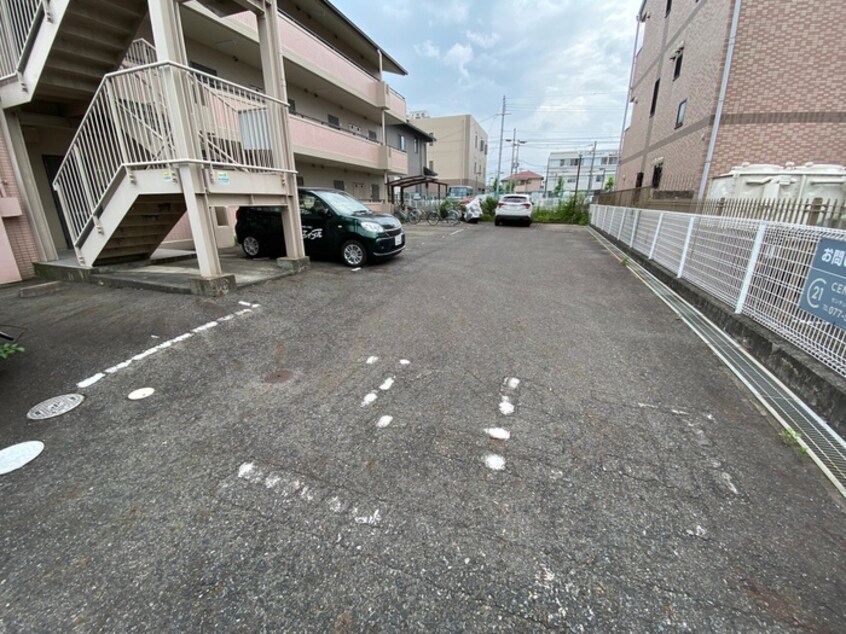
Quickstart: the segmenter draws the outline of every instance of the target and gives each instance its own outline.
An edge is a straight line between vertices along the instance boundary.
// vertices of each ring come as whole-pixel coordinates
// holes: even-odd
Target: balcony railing
[[[286,172],[273,155],[268,122],[268,111],[272,105],[285,107],[283,102],[238,85],[178,64],[162,62],[115,72],[105,76],[76,134],[54,182],[74,243],[91,227],[111,189],[124,170],[163,168],[173,164],[196,163],[208,166],[256,172]],[[174,87],[188,111],[183,116],[189,127],[184,132],[189,147],[181,152],[174,132],[183,126],[181,121],[172,122],[166,96],[170,93],[167,86]]]
[[[157,54],[155,46],[146,40],[142,38],[133,41],[128,50],[121,65],[124,69],[144,65],[154,64],[157,60]]]
[[[8,79],[15,76],[21,70],[41,20],[48,14],[48,0],[17,0],[13,2],[2,0],[0,4],[0,80]]]

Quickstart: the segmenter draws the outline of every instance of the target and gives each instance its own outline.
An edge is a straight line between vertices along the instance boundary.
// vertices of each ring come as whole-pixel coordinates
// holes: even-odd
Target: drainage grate
[[[33,407],[27,414],[27,418],[31,420],[43,420],[59,416],[72,410],[81,404],[84,400],[84,396],[80,394],[67,394],[46,400]]]
[[[842,494],[846,498],[846,442],[835,431],[788,388],[732,339],[697,310],[635,261],[628,259],[628,268],[680,317],[693,331],[750,390],[775,418],[786,428],[790,428],[802,434],[797,441],[808,449],[808,454]],[[628,256],[603,237],[592,231],[597,240],[616,256],[621,259]]]

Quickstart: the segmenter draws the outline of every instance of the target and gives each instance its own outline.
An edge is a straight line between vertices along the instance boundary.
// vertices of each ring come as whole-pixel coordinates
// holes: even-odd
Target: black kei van
[[[347,266],[358,267],[368,262],[397,255],[406,247],[405,235],[399,220],[392,216],[373,212],[356,199],[342,191],[322,188],[298,189],[301,224],[306,255],[341,259]],[[241,206],[237,212],[236,233],[237,239],[248,258],[285,256],[285,250],[280,207],[268,206]]]

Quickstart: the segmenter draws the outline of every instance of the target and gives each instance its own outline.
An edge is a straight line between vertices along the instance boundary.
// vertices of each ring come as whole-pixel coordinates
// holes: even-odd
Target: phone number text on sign
[[[846,330],[846,242],[823,237],[819,243],[807,278],[805,282],[800,301],[800,308],[815,316]]]

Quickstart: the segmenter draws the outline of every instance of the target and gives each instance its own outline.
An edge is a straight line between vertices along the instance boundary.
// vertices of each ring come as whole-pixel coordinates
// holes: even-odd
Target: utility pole
[[[498,165],[497,172],[495,177],[496,187],[495,193],[498,197],[500,190],[501,181],[500,177],[504,132],[504,118],[506,115],[506,96],[503,96],[502,104],[501,123]]]
[[[577,203],[577,197],[579,189],[580,176],[580,172],[582,160],[582,154],[580,150],[578,156],[577,168],[576,185],[574,195],[574,199]]]
[[[591,162],[589,176],[588,191],[593,192],[594,188],[593,181],[593,170],[595,159],[597,142],[594,140],[591,156]]]

